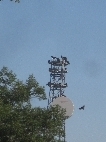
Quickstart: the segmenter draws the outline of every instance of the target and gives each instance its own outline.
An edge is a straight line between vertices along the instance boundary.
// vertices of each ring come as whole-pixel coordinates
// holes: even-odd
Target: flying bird
[[[83,109],[84,111],[85,105],[83,105],[83,106],[79,108],[79,110]]]

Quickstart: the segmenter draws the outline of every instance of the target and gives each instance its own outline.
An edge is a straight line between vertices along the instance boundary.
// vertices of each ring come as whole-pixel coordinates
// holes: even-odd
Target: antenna
[[[59,105],[60,106],[65,109],[66,109],[66,113],[65,114],[66,118],[68,118],[72,116],[74,110],[74,106],[73,103],[69,98],[65,97],[59,97],[54,100],[53,101],[51,104],[51,106]]]
[[[67,74],[68,72],[66,66],[70,64],[66,57],[61,56],[61,58],[56,58],[58,57],[50,56],[53,58],[50,60],[48,60],[48,62],[50,65],[49,71],[50,73],[50,81],[45,85],[48,85],[50,89],[49,93],[48,104],[47,108],[49,108],[51,106],[60,105],[61,107],[66,109],[66,114],[64,115],[68,118],[72,116],[74,110],[74,106],[71,100],[67,98],[64,94],[65,88],[69,86],[68,85],[65,81],[66,72]],[[62,140],[64,140],[64,142],[65,142],[65,136],[63,136]],[[65,120],[64,122],[64,133],[65,131]],[[60,136],[59,139],[60,140],[61,140]]]

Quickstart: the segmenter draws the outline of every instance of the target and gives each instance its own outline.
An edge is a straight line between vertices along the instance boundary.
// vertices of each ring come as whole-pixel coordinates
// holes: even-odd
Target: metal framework
[[[49,68],[50,76],[50,80],[47,85],[50,87],[48,102],[48,106],[47,107],[49,108],[51,101],[52,103],[55,98],[63,96],[66,97],[64,94],[65,88],[68,86],[66,82],[65,81],[65,76],[68,71],[67,70],[66,66],[69,64],[70,64],[66,57],[61,56],[61,58],[56,58],[58,57],[50,56],[53,58],[50,60],[48,60],[48,63],[52,66]],[[65,122],[64,124],[64,132],[65,130]],[[64,141],[65,142],[65,136],[63,137]],[[60,138],[59,139],[60,141]]]

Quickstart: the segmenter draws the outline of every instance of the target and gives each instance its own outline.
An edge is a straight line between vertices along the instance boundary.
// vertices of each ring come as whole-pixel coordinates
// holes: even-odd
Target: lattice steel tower
[[[66,57],[61,56],[61,58],[59,58],[51,56],[53,58],[50,60],[48,60],[48,63],[52,66],[49,68],[50,76],[50,80],[47,85],[50,87],[48,102],[48,109],[50,104],[50,103],[54,101],[53,100],[57,98],[57,97],[61,97],[62,96],[66,97],[64,94],[65,88],[68,86],[66,82],[65,81],[65,76],[68,71],[67,70],[66,66],[69,64],[70,64]],[[64,125],[64,131],[65,129],[65,123]],[[64,142],[65,142],[65,136],[64,138]]]
[[[49,59],[48,62],[51,66],[51,68],[49,68],[50,76],[50,82],[47,82],[49,83],[45,85],[48,85],[50,87],[49,96],[48,103],[48,107],[50,104],[53,100],[53,99],[58,97],[63,96],[65,97],[64,93],[64,89],[68,86],[66,82],[65,81],[65,74],[68,72],[66,67],[69,63],[70,64],[66,57],[62,57],[61,55],[61,59],[60,59],[56,57],[51,56],[52,58],[51,62]]]

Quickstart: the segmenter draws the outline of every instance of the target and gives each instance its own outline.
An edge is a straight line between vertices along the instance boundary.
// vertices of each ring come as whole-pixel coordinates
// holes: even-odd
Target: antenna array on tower
[[[48,85],[50,88],[48,102],[48,107],[50,104],[53,100],[53,99],[58,97],[63,96],[65,97],[64,93],[64,89],[68,86],[66,82],[65,81],[65,76],[68,71],[67,70],[66,66],[69,64],[70,64],[66,57],[61,56],[61,58],[56,58],[58,57],[50,56],[53,58],[50,60],[48,60],[48,63],[52,66],[49,68],[50,76],[50,81],[45,85]]]

